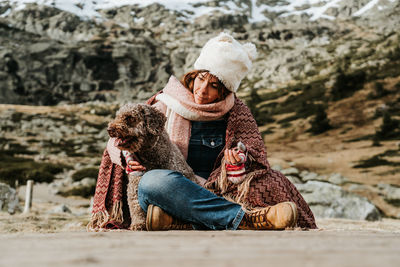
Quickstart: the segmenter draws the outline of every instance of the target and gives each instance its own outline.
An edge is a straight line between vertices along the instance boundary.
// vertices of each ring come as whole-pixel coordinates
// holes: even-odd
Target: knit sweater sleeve
[[[247,158],[245,151],[240,151],[239,149],[238,154],[241,159],[239,163],[233,164],[225,163],[226,172],[228,180],[235,184],[241,183],[244,180],[246,176],[246,170],[245,165]]]
[[[236,102],[234,108],[234,117],[233,115],[229,124],[228,122],[228,132],[232,135],[235,142],[242,141],[246,147],[248,157],[254,162],[254,161],[268,169],[270,168],[267,159],[267,154],[265,145],[258,128],[256,121],[252,115],[250,110],[240,99],[236,99]]]

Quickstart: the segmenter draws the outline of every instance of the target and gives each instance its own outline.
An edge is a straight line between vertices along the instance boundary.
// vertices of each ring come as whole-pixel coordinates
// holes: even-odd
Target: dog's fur
[[[154,169],[165,169],[174,170],[182,173],[185,177],[198,184],[198,182],[193,171],[187,163],[184,157],[176,145],[171,142],[167,133],[164,128],[166,120],[165,115],[150,105],[129,103],[121,107],[114,120],[110,122],[107,129],[110,136],[116,138],[115,144],[119,149],[134,153],[138,158],[141,164],[148,171]],[[137,195],[137,190],[141,175],[135,172],[128,175],[129,182],[127,190],[128,202],[131,218],[131,224],[130,229],[135,230],[145,230],[145,214],[139,205]]]

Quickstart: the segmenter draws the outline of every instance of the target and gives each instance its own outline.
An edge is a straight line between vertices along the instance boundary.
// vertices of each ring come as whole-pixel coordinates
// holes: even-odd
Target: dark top
[[[207,180],[214,166],[217,157],[224,147],[225,145],[226,129],[227,125],[225,120],[220,120],[216,121],[191,121],[191,134],[189,142],[187,163],[191,166],[196,175],[199,175]]]

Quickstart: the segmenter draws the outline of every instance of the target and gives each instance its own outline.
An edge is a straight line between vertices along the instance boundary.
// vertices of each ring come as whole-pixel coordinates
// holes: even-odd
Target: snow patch
[[[0,15],[0,17],[4,17],[8,16],[11,12],[11,8],[7,9],[6,11]]]
[[[250,22],[266,21],[270,20],[264,16],[263,11],[281,13],[279,17],[284,17],[292,15],[300,15],[305,14],[309,16],[312,21],[320,19],[326,19],[333,20],[335,18],[324,13],[331,7],[338,7],[339,2],[345,3],[345,0],[288,0],[280,2],[276,5],[258,4],[258,0],[252,0],[237,6],[234,1],[223,2],[221,7],[208,7],[200,4],[211,1],[209,0],[0,0],[0,2],[7,2],[16,6],[14,10],[19,10],[24,9],[27,3],[33,3],[55,7],[60,9],[77,15],[82,19],[95,18],[102,19],[102,15],[97,11],[100,9],[106,9],[120,7],[128,5],[137,5],[141,7],[156,3],[163,5],[168,9],[178,11],[186,15],[177,19],[187,20],[186,19],[192,20],[197,17],[217,11],[227,14],[234,14],[248,8],[251,12],[249,19]],[[377,4],[380,0],[373,0],[352,15],[359,16]],[[380,6],[379,10],[384,9],[384,6]],[[392,3],[397,0],[387,0]]]
[[[372,0],[363,7],[353,14],[353,16],[360,16],[365,12],[375,6],[379,1],[380,0]]]

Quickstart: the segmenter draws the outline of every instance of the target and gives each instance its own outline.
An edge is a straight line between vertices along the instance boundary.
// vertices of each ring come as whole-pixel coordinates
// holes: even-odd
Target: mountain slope
[[[332,20],[336,18],[369,16],[374,13],[388,11],[395,5],[396,0],[354,0],[350,1],[338,0],[291,0],[287,1],[271,0],[235,0],[237,1],[219,0],[212,1],[204,0],[182,0],[178,1],[160,0],[149,0],[145,1],[135,0],[99,0],[95,1],[81,0],[41,0],[37,1],[29,0],[2,0],[3,4],[8,4],[17,10],[25,8],[26,4],[33,3],[40,5],[45,5],[69,12],[85,19],[90,19],[94,17],[99,19],[104,18],[99,10],[116,8],[124,6],[135,5],[142,7],[156,3],[163,5],[168,9],[180,12],[187,18],[194,18],[215,11],[219,11],[228,14],[243,12],[247,14],[252,22],[275,19],[273,18],[285,18],[289,16],[305,16],[312,21],[320,19],[327,19]]]

